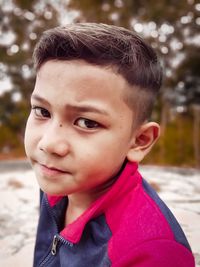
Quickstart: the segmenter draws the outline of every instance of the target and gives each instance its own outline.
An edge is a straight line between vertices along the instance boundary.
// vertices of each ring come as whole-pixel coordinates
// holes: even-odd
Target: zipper
[[[64,239],[62,236],[58,235],[54,235],[51,249],[51,253],[54,257],[56,255],[59,242],[59,240],[62,244],[72,247],[73,245],[74,244]]]
[[[73,247],[73,243],[70,242],[64,239],[62,236],[58,235],[54,235],[50,251],[43,261],[41,262],[39,266],[41,267],[43,266],[51,260],[49,259],[53,260],[53,257],[56,256],[58,248],[58,245],[61,243],[68,246]]]
[[[56,234],[54,235],[52,243],[49,251],[45,258],[43,258],[43,259],[39,265],[40,267],[45,266],[51,260],[53,260],[54,256],[56,256],[58,248],[58,245],[61,243],[68,246],[72,247],[73,245],[74,244],[66,240],[61,236],[58,233],[58,226],[57,222],[54,217],[54,215],[50,207],[46,196],[45,195],[44,200],[45,200],[43,206],[44,204],[47,208],[49,212],[49,214],[54,225],[56,229]]]
[[[39,267],[45,266],[45,265],[49,260],[52,256],[50,252],[46,257],[39,265]]]
[[[58,238],[55,234],[54,236],[51,250],[51,253],[54,257],[56,255],[58,242]]]
[[[57,236],[58,240],[59,241],[63,244],[68,246],[73,247],[74,244],[63,238],[63,237],[59,235]]]
[[[52,211],[50,207],[49,206],[48,200],[46,195],[44,195],[44,201],[42,201],[42,205],[46,206],[43,208],[47,208],[48,212],[49,212],[49,216],[55,228],[55,232],[58,233],[58,225],[55,219]],[[54,235],[53,242],[51,246],[50,250],[41,261],[39,265],[40,267],[45,266],[45,264],[49,261],[53,254],[52,253],[52,250],[54,244],[54,251],[53,253],[57,254],[56,253],[57,247],[57,243],[55,247],[55,244],[56,240],[55,242],[54,240],[56,236],[57,235]]]

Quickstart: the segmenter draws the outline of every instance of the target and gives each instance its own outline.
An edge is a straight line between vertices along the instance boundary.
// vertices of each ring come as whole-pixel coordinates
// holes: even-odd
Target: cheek
[[[99,169],[105,170],[106,169],[110,166],[117,167],[122,164],[126,157],[127,151],[127,144],[120,142],[118,139],[115,141],[113,140],[114,138],[110,139],[106,139],[108,140],[102,138],[101,142],[97,141],[91,144],[89,144],[85,146],[81,146],[81,143],[78,147],[79,162],[81,162],[82,168],[87,169],[95,169],[99,171]],[[117,140],[119,141],[118,143]]]
[[[30,116],[27,121],[27,122],[26,126],[25,131],[24,141],[25,151],[28,156],[32,150],[33,149],[36,136],[36,132],[34,132],[34,127],[31,121],[31,120]]]
[[[31,136],[28,128],[26,127],[25,131],[24,142],[25,151],[27,156],[29,155],[29,151],[31,150],[31,146],[30,143],[31,139],[30,136]]]

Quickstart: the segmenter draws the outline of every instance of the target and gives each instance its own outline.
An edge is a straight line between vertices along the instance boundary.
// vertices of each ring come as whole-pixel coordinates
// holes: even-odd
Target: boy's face
[[[87,194],[98,193],[102,190],[112,177],[118,173],[125,159],[133,141],[133,112],[127,105],[123,99],[124,91],[127,85],[123,77],[113,72],[112,70],[88,64],[83,61],[76,60],[74,61],[49,61],[42,66],[38,73],[34,90],[31,99],[32,110],[28,119],[25,136],[25,147],[27,155],[31,162],[41,189],[45,192],[52,195],[66,195],[78,193],[85,193]]]

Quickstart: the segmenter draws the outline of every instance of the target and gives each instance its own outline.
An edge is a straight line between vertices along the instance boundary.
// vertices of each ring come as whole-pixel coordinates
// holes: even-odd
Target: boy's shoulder
[[[111,229],[113,229],[113,237],[117,239],[121,239],[121,241],[128,244],[132,243],[132,246],[136,246],[141,243],[145,242],[149,240],[162,239],[174,239],[173,231],[170,226],[170,221],[175,219],[168,208],[165,204],[159,197],[152,187],[141,177],[139,173],[135,173],[135,179],[138,175],[137,184],[132,189],[125,194],[121,196],[121,198],[116,200],[116,205],[112,205],[106,214],[107,221]],[[126,234],[123,233],[126,231]],[[169,214],[171,215],[169,218]],[[130,186],[131,189],[131,183]]]
[[[143,179],[137,170],[127,184],[130,190],[128,191],[118,199],[116,197],[116,204],[112,205],[111,206],[106,214],[106,220],[112,233],[112,236],[109,242],[109,253],[113,261],[119,263],[119,266],[125,266],[126,260],[130,264],[129,260],[133,259],[136,261],[140,258],[145,257],[145,259],[149,257],[151,258],[153,266],[163,261],[163,266],[169,266],[170,257],[174,258],[175,266],[193,266],[193,258],[189,244],[182,229],[174,216],[168,207],[160,198],[153,188]],[[134,187],[131,185],[135,183]],[[134,267],[136,262],[133,263]]]

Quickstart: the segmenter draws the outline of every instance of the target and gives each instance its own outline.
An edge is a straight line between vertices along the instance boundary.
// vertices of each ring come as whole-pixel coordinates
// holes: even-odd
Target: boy
[[[167,207],[138,172],[137,165],[149,151],[159,136],[159,124],[148,121],[154,101],[160,87],[162,78],[161,69],[154,51],[131,31],[115,26],[91,23],[81,23],[56,28],[45,32],[39,41],[34,52],[34,61],[37,74],[36,83],[31,99],[32,110],[27,123],[25,138],[25,149],[36,175],[40,187],[42,191],[40,217],[35,249],[34,266],[101,267],[111,266],[120,267],[132,266],[139,267],[194,267],[194,260],[189,245],[179,225]]]

